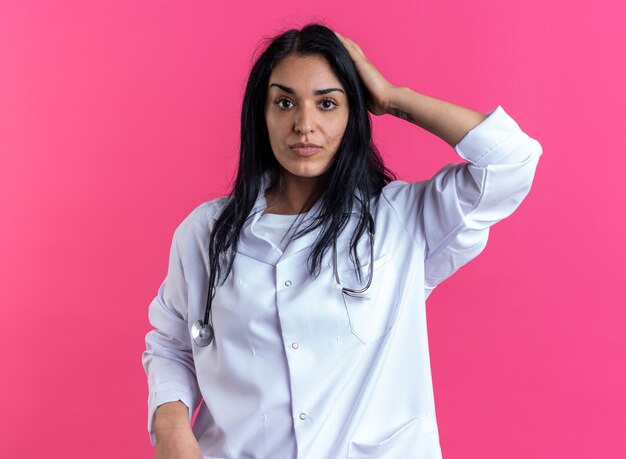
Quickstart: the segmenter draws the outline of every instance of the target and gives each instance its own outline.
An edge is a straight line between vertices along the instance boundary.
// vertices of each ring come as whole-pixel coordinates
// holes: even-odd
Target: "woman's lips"
[[[292,146],[291,149],[293,151],[297,154],[301,156],[310,156],[316,153],[320,150],[321,150],[321,147],[317,146]]]

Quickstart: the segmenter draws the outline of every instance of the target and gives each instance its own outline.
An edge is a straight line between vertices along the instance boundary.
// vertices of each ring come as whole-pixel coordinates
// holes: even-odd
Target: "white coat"
[[[500,105],[456,145],[455,150],[467,163],[446,165],[430,180],[413,183],[393,181],[370,203],[376,233],[373,283],[367,300],[344,295],[335,280],[331,250],[326,255],[320,276],[312,279],[305,263],[317,231],[289,243],[284,253],[254,229],[266,202],[260,192],[251,218],[243,230],[232,273],[216,293],[211,311],[216,341],[207,347],[199,347],[190,339],[191,324],[204,316],[208,279],[208,234],[226,198],[200,204],[174,231],[167,276],[149,308],[149,320],[155,329],[146,335],[146,349],[142,358],[149,385],[148,429],[154,445],[153,418],[157,405],[181,399],[189,408],[190,419],[195,408],[201,404],[193,429],[205,458],[326,459],[441,459],[429,360],[425,301],[432,289],[482,251],[487,241],[489,227],[512,213],[528,193],[542,149],[539,143],[524,133]],[[360,288],[347,253],[352,224],[337,241],[340,279],[345,287]],[[360,260],[369,260],[369,243],[366,234],[360,242]],[[315,214],[316,206],[306,215]]]

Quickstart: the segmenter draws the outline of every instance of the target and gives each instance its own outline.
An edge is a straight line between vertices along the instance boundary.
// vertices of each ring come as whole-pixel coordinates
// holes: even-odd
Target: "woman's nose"
[[[294,127],[295,131],[301,134],[308,134],[313,131],[314,119],[314,113],[311,112],[314,110],[304,107],[297,111],[296,116],[294,123]]]

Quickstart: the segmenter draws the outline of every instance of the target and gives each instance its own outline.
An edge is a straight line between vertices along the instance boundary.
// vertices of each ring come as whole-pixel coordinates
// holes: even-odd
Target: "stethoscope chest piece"
[[[213,328],[210,324],[206,324],[201,320],[197,320],[192,326],[191,331],[191,335],[194,341],[198,346],[205,347],[209,345],[213,341],[214,337],[214,332]]]

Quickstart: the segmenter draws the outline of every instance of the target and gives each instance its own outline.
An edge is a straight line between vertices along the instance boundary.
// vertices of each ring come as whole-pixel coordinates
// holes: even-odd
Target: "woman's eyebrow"
[[[334,91],[337,91],[342,93],[345,94],[343,90],[339,88],[327,88],[325,89],[319,89],[314,91],[313,94],[317,96],[320,95],[324,95]],[[283,91],[290,94],[295,94],[295,90],[287,86],[276,83],[271,83],[270,87],[274,86],[277,87]]]

